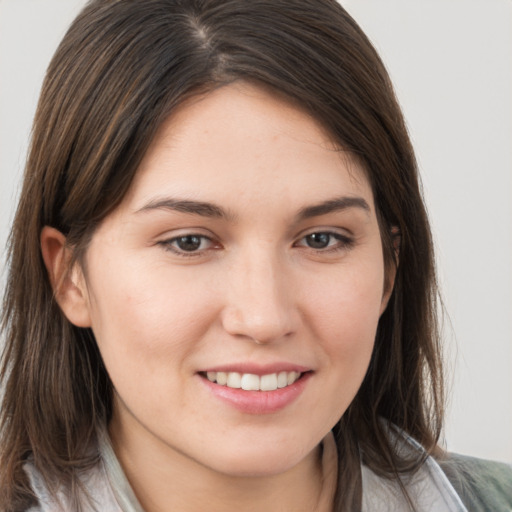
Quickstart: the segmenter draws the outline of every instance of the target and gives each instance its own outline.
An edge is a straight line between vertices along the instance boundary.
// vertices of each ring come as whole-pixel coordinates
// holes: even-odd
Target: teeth
[[[283,371],[278,373],[268,374],[260,376],[252,374],[243,374],[236,372],[207,372],[206,375],[209,381],[235,389],[240,389],[251,391],[271,391],[288,386],[297,381],[301,374],[295,371],[287,372]]]
[[[277,377],[277,387],[280,388],[286,387],[288,384],[288,377],[287,372],[280,372]]]
[[[260,379],[257,375],[249,374],[243,374],[241,380],[241,388],[245,390],[249,390],[258,391],[260,386]]]
[[[300,374],[300,373],[294,371],[287,373],[287,385],[291,385],[292,384],[299,378]]]
[[[276,390],[277,388],[277,374],[270,374],[268,375],[263,375],[260,379],[260,389],[263,391],[269,391]]]
[[[241,374],[235,372],[231,372],[227,374],[227,386],[231,388],[237,388],[235,389],[241,388]]]

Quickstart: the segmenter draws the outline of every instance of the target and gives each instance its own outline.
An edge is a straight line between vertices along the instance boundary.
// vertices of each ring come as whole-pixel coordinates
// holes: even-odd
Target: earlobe
[[[396,265],[392,264],[386,273],[386,277],[384,285],[384,292],[382,298],[380,311],[380,315],[382,315],[386,309],[393,291],[396,273]]]
[[[380,315],[382,315],[386,309],[394,288],[396,275],[399,262],[401,239],[401,233],[398,226],[392,226],[390,233],[393,249],[393,261],[388,264],[385,273],[384,291],[381,303]]]
[[[402,240],[402,235],[399,227],[397,226],[392,226],[391,231],[391,237],[394,251],[395,265],[398,266],[399,259]]]
[[[76,263],[70,269],[71,259],[71,250],[66,245],[66,238],[59,230],[45,225],[41,233],[40,242],[42,255],[54,293],[55,298],[61,309],[70,322],[79,327],[91,327],[89,304],[85,282],[82,271]]]

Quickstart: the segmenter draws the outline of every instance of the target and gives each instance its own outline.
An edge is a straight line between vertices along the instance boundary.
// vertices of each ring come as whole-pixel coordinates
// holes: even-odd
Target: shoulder
[[[448,454],[443,458],[437,461],[452,485],[468,509],[474,512],[486,511],[507,512],[512,511],[512,465],[455,454]]]

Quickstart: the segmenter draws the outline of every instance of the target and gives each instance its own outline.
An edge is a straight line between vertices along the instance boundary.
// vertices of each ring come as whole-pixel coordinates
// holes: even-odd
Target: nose
[[[239,261],[230,267],[225,284],[226,295],[227,299],[222,314],[222,323],[225,331],[234,336],[246,338],[258,344],[266,344],[287,338],[296,331],[300,320],[300,316],[293,299],[293,285],[286,271],[276,258],[272,258],[267,255],[253,253],[249,256],[239,258]]]

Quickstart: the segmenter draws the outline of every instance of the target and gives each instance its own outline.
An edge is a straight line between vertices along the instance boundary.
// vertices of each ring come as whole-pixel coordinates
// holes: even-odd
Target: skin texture
[[[352,402],[368,367],[379,317],[385,308],[390,291],[385,282],[381,241],[371,189],[362,169],[347,153],[337,150],[322,127],[304,112],[261,89],[238,82],[186,103],[163,125],[143,161],[131,189],[119,207],[104,220],[94,235],[85,257],[85,272],[78,267],[66,274],[67,255],[62,234],[49,227],[42,232],[42,251],[64,312],[75,325],[91,326],[116,391],[110,432],[116,452],[141,503],[147,511],[182,510],[224,510],[234,505],[244,510],[314,510],[321,490],[322,475],[318,445]],[[236,366],[243,363],[263,366],[276,363],[299,365],[311,370],[301,394],[285,407],[268,415],[242,412],[212,394],[200,372],[227,364]],[[167,198],[213,203],[224,210],[224,216],[190,213],[153,205]],[[300,217],[305,208],[339,198],[359,198],[357,204],[314,216]],[[192,234],[202,237],[197,251],[181,252],[176,237]],[[328,233],[326,248],[311,247],[311,233]]]

